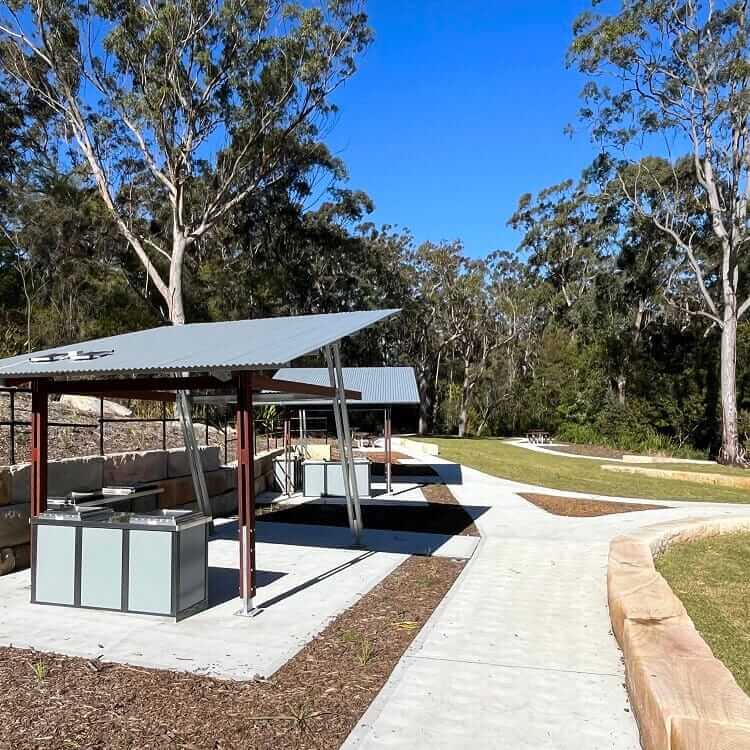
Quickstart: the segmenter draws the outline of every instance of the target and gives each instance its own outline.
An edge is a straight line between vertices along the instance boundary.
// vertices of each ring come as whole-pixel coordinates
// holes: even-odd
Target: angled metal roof
[[[159,327],[50,349],[0,360],[0,378],[122,374],[161,374],[191,371],[268,369],[281,366],[396,314],[399,310],[390,309],[246,320]]]
[[[419,404],[420,400],[414,369],[410,367],[342,367],[344,388],[362,392],[362,399],[350,403],[352,407],[366,405],[370,406],[409,405]],[[327,368],[299,368],[289,367],[278,370],[274,376],[277,380],[285,380],[314,385],[330,386],[329,374]],[[304,406],[329,405],[332,400],[313,397],[297,397],[293,395],[267,393],[255,397],[258,402],[275,403],[292,406]]]

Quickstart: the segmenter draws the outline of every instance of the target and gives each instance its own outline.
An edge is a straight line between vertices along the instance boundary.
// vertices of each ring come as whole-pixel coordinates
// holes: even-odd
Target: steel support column
[[[37,516],[47,509],[48,444],[48,397],[47,382],[35,379],[32,383],[31,416],[31,471],[30,492],[31,516]]]
[[[349,477],[349,465],[346,455],[346,442],[342,425],[342,420],[336,380],[336,375],[333,356],[330,347],[324,347],[324,353],[328,368],[330,384],[337,391],[332,400],[332,405],[339,448],[343,482],[345,492],[348,521],[355,540],[355,544],[359,545],[360,539],[360,529],[357,523],[353,508]]]
[[[255,537],[254,447],[254,430],[253,421],[251,375],[243,372],[239,374],[237,385],[237,480],[239,540],[240,546],[240,595],[242,607],[237,615],[250,616],[256,613],[254,602],[256,591]]]
[[[344,387],[339,345],[337,341],[332,347],[337,381],[339,406],[341,413],[342,427],[347,448],[347,456],[349,467],[349,483],[357,529],[358,542],[363,526],[360,504],[359,494],[354,463],[353,451],[346,398],[346,392]]]
[[[176,410],[178,414],[182,430],[186,453],[189,462],[195,497],[201,512],[212,520],[212,511],[208,494],[201,454],[195,436],[192,418],[192,408],[190,398],[186,391],[178,391],[176,395]],[[213,532],[213,519],[209,527],[209,533]]]

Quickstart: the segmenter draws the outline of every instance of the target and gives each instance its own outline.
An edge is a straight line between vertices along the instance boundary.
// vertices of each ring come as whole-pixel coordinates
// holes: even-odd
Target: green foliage
[[[720,329],[723,340],[721,377],[721,462],[744,464],[736,422],[735,361],[736,325],[750,308],[750,228],[746,185],[750,177],[750,101],[747,72],[750,53],[750,20],[745,3],[729,0],[668,3],[661,0],[626,0],[605,10],[599,0],[591,0],[596,12],[586,12],[576,21],[569,59],[589,79],[583,88],[582,119],[590,125],[592,138],[603,153],[599,161],[612,167],[616,188],[639,216],[663,237],[656,247],[665,295],[685,318],[701,316]],[[689,152],[661,159],[643,153],[643,143],[656,140],[665,142],[668,154],[675,143]],[[666,254],[659,245],[668,244]]]
[[[316,5],[229,0],[78,5],[68,0],[38,0],[45,12],[24,26],[36,44],[53,46],[57,63],[26,65],[31,50],[0,32],[0,62],[6,71],[0,100],[0,355],[151,326],[173,317],[158,283],[180,271],[188,320],[232,319],[388,307],[404,308],[400,317],[344,342],[344,358],[357,364],[407,364],[416,367],[421,396],[420,427],[425,431],[489,435],[518,434],[539,426],[575,442],[599,442],[626,450],[691,455],[716,454],[720,429],[718,330],[700,312],[684,246],[653,223],[667,205],[689,234],[710,295],[718,298],[721,248],[705,209],[700,170],[691,155],[667,159],[642,154],[632,164],[605,150],[580,176],[522,197],[509,223],[523,233],[519,249],[468,258],[460,241],[414,243],[408,231],[367,223],[373,204],[364,192],[345,187],[346,166],[321,143],[320,127],[334,110],[329,94],[354,71],[356,57],[371,38],[358,2],[327,0]],[[632,63],[638,40],[672,39],[676,30],[661,22],[674,6],[629,0],[614,17],[584,16],[577,25],[572,57],[586,73],[643,70]],[[635,102],[639,121],[627,123],[635,96],[589,83],[584,93],[592,122],[606,142],[624,144],[643,130],[673,127],[647,102]],[[728,89],[719,97],[741,113],[745,91],[736,18],[717,15],[715,22],[726,32],[718,52]],[[741,434],[750,430],[750,324],[739,323],[737,384]],[[747,293],[747,260],[738,254],[739,294]],[[106,154],[110,193],[101,186],[97,155]],[[102,43],[91,50],[82,44],[93,24]],[[185,241],[185,258],[174,266],[176,240]],[[94,156],[75,146],[76,138],[93,146]],[[27,12],[31,3],[16,0],[9,8]],[[71,122],[76,106],[84,112],[83,123]],[[152,267],[132,251],[140,243]],[[671,66],[675,50],[659,63]]]
[[[278,407],[275,405],[266,405],[254,411],[254,420],[256,431],[261,433],[268,434],[272,432],[274,428],[278,413]]]
[[[317,5],[259,0],[189,0],[155,3],[132,0],[83,4],[71,0],[17,0],[0,11],[0,67],[18,87],[19,99],[37,103],[25,113],[36,123],[52,122],[48,135],[56,145],[75,148],[71,156],[95,190],[140,269],[155,289],[164,317],[173,322],[186,322],[182,283],[186,264],[194,260],[205,237],[237,217],[237,208],[251,199],[258,202],[280,182],[289,189],[309,187],[311,165],[324,162],[335,181],[344,176],[344,166],[329,154],[319,138],[319,129],[335,110],[329,95],[354,73],[356,56],[368,46],[372,35],[358,0],[324,0]]]
[[[35,662],[31,665],[33,674],[38,682],[42,682],[47,676],[48,672],[48,668],[45,662],[41,660]]]
[[[627,453],[706,459],[706,453],[698,451],[688,446],[681,446],[673,439],[658,432],[652,427],[631,414],[615,413],[620,410],[613,410],[602,415],[595,424],[562,423],[557,432],[557,438],[562,441],[571,443],[607,446]]]

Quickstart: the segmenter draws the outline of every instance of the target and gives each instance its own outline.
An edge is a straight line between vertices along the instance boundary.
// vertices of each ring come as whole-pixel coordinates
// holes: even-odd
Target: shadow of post
[[[261,609],[267,609],[302,591],[307,589],[341,572],[374,555],[374,551],[367,551],[357,557],[328,570],[304,582],[261,603]]]
[[[208,604],[209,608],[237,598],[239,594],[239,569],[234,567],[230,568],[214,566],[208,566]],[[264,587],[285,576],[285,572],[258,570],[256,574],[256,584],[258,588]]]

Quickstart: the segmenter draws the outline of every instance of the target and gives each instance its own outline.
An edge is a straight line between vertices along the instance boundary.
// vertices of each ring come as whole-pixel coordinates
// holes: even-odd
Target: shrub
[[[626,452],[690,458],[706,458],[706,453],[695,449],[691,446],[681,445],[672,437],[655,429],[648,421],[640,405],[636,400],[625,405],[614,402],[607,403],[593,422],[583,423],[566,421],[561,424],[557,432],[557,438],[564,442],[601,445]]]
[[[603,444],[606,440],[592,425],[567,422],[563,422],[560,426],[557,432],[557,438],[563,442],[579,444]]]

